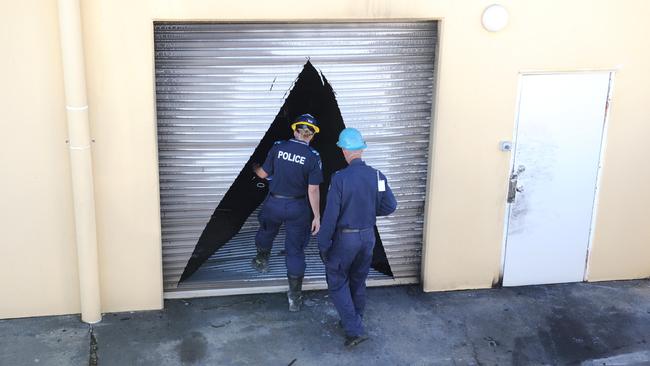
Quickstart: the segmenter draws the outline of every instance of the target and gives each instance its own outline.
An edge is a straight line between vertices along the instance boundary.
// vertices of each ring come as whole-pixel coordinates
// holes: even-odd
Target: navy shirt
[[[318,152],[309,146],[308,143],[293,139],[285,141],[278,141],[272,146],[262,167],[265,172],[269,175],[270,185],[270,192],[275,194],[289,196],[306,196],[308,185],[318,185],[323,181],[321,160]]]
[[[376,223],[376,216],[382,216],[390,214],[396,210],[397,203],[384,175],[379,171],[367,165],[360,159],[353,159],[347,168],[341,170],[334,174],[332,178],[327,198],[327,202],[318,237],[320,251],[325,252],[329,251],[336,229],[364,229],[373,227]]]

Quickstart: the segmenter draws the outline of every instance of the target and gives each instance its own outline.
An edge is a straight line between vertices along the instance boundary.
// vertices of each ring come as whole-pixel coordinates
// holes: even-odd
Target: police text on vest
[[[279,151],[278,154],[277,158],[300,164],[304,166],[305,158],[305,157],[299,155],[281,151]]]

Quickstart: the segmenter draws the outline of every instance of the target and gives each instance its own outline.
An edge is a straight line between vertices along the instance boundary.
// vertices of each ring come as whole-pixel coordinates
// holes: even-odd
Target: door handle
[[[513,175],[514,176],[511,176],[509,185],[507,201],[509,203],[513,203],[515,199],[517,191],[517,177]]]
[[[519,165],[516,171],[512,173],[509,182],[507,201],[509,203],[513,203],[515,199],[517,192],[523,192],[524,190],[523,186],[518,186],[518,179],[519,175],[525,171],[525,166]]]

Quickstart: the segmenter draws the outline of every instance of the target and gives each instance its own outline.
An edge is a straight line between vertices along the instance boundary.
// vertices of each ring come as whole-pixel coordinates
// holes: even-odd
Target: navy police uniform
[[[384,175],[366,164],[360,159],[353,159],[348,167],[337,172],[332,178],[327,198],[327,202],[318,236],[320,252],[325,262],[328,286],[331,297],[339,314],[347,336],[361,336],[363,332],[362,318],[365,305],[365,281],[369,272],[375,240],[374,226],[376,222],[376,216],[388,215],[396,210],[397,203]]]
[[[318,152],[302,141],[293,139],[285,141],[278,141],[272,146],[262,167],[269,176],[269,192],[258,217],[260,224],[255,240],[258,248],[269,251],[282,223],[285,223],[286,236],[285,243],[287,272],[289,276],[302,277],[306,268],[304,250],[309,240],[311,225],[311,210],[307,195],[308,185],[318,185],[323,181],[321,160]]]

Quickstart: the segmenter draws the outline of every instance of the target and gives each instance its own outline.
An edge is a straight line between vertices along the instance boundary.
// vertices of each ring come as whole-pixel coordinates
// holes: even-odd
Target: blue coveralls
[[[397,203],[384,175],[366,164],[360,159],[353,159],[348,167],[337,172],[332,178],[318,238],[321,255],[326,258],[326,267],[327,281],[330,295],[340,316],[346,335],[351,336],[359,336],[363,334],[362,318],[366,299],[366,288],[365,281],[369,272],[375,241],[374,227],[377,216],[387,215],[395,211]]]
[[[306,268],[304,250],[309,241],[311,226],[311,210],[307,195],[308,185],[318,185],[323,181],[321,160],[317,151],[309,147],[308,143],[292,139],[285,141],[278,141],[272,146],[262,167],[269,176],[269,194],[266,198],[258,217],[260,224],[255,240],[257,247],[264,250],[270,250],[281,225],[285,223],[286,236],[285,243],[287,275],[295,277],[303,277]]]

